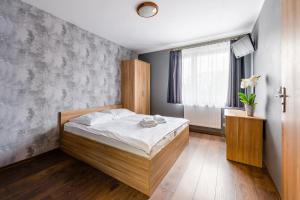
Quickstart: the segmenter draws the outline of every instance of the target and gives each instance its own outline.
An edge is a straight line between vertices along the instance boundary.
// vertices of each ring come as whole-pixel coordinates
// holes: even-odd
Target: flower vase
[[[253,117],[254,113],[254,106],[246,104],[245,105],[245,109],[247,116]]]

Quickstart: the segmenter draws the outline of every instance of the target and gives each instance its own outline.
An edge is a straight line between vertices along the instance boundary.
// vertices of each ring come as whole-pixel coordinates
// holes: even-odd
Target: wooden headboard
[[[58,123],[59,133],[62,134],[64,125],[67,122],[71,119],[79,116],[93,112],[100,112],[106,110],[118,108],[122,108],[122,105],[106,105],[108,106],[104,106],[95,108],[90,108],[74,110],[61,112],[58,113]]]

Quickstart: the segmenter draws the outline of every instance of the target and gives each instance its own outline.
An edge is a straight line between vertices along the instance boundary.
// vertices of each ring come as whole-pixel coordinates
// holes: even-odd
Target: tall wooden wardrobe
[[[121,72],[121,91],[122,101],[123,107],[135,112],[139,114],[150,114],[150,64],[136,59],[134,60],[130,60],[122,61]]]

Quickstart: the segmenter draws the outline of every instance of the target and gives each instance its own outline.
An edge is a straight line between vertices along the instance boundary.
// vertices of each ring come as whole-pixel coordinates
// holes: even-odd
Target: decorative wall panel
[[[0,0],[0,7],[0,166],[4,166],[58,147],[57,112],[65,110],[92,107],[120,103],[120,62],[124,59],[131,59],[136,57],[134,52],[79,28],[74,25],[64,21],[36,8],[17,0]]]

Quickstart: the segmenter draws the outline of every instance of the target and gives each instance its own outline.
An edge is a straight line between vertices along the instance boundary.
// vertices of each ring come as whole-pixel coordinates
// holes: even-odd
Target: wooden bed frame
[[[103,107],[61,112],[59,113],[58,122],[60,133],[60,147],[63,151],[72,156],[87,163],[92,166],[124,183],[149,196],[152,194],[179,156],[189,141],[189,127],[187,127],[179,134],[166,146],[161,150],[152,158],[150,159],[106,145],[87,138],[66,132],[63,128],[65,123],[71,119],[87,113],[122,107],[121,105],[112,105]]]

